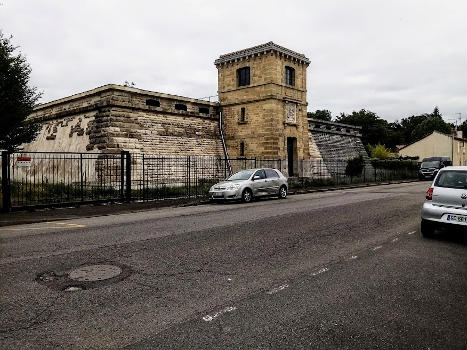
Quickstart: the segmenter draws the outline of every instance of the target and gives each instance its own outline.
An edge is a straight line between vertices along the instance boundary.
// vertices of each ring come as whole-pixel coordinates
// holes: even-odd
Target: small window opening
[[[185,104],[181,104],[177,103],[176,105],[175,103],[175,108],[176,110],[180,110],[187,111],[187,106]]]
[[[203,107],[199,107],[199,113],[205,114],[209,114],[209,108]]]
[[[146,105],[156,107],[160,107],[160,101],[153,99],[146,99]]]
[[[295,69],[291,67],[287,66],[285,68],[285,83],[288,85],[294,86],[295,84]]]
[[[245,122],[246,120],[246,109],[247,108],[243,107],[241,109],[241,115],[240,120],[241,122]]]
[[[240,142],[240,156],[243,156],[241,157],[245,156],[245,144],[242,140],[242,142]]]
[[[245,86],[250,85],[250,67],[244,67],[237,70],[237,76],[238,86]]]

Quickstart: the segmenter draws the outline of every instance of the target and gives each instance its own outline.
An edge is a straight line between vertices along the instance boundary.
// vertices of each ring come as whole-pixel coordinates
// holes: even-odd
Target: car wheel
[[[433,237],[434,233],[434,228],[433,223],[428,222],[430,221],[424,220],[422,218],[421,223],[421,232],[423,236],[424,237],[428,238]]]
[[[242,200],[244,203],[248,203],[252,201],[253,197],[252,193],[250,189],[245,189],[242,193]]]
[[[281,186],[279,190],[279,191],[278,195],[279,199],[285,199],[287,196],[287,190],[286,186]]]

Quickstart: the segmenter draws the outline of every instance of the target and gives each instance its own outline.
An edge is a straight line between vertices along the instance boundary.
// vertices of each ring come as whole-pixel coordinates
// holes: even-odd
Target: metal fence
[[[288,159],[262,159],[250,158],[226,159],[218,157],[189,157],[151,156],[124,151],[120,153],[29,152],[2,153],[2,186],[1,201],[3,211],[20,208],[63,205],[104,201],[155,200],[174,198],[192,198],[205,197],[213,184],[229,176],[229,163],[233,172],[244,169],[264,167],[280,169],[287,177],[288,169]],[[346,160],[327,161],[317,160],[299,160],[294,162],[294,173],[300,176],[290,180],[290,186],[305,188],[363,182],[374,182],[412,178],[418,175],[411,170],[389,170],[375,169],[367,164],[361,176],[351,178],[345,175]]]

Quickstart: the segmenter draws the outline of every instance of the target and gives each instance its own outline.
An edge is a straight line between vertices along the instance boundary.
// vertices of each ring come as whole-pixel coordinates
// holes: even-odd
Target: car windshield
[[[442,171],[435,182],[435,186],[440,187],[459,189],[467,189],[467,171],[458,171],[450,170],[448,171]]]
[[[252,174],[253,174],[254,170],[244,170],[234,174],[227,179],[229,181],[241,180],[245,180],[249,179]]]
[[[422,162],[421,167],[422,168],[435,168],[439,167],[439,161],[425,161],[427,162]]]

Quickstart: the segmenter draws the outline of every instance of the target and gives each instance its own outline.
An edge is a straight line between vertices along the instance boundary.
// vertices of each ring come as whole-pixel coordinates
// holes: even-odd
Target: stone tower
[[[229,157],[285,158],[289,159],[289,171],[296,172],[293,160],[309,158],[306,89],[306,70],[310,62],[305,56],[271,42],[265,44],[222,55],[215,62],[218,72],[218,94],[221,107],[226,144]]]

